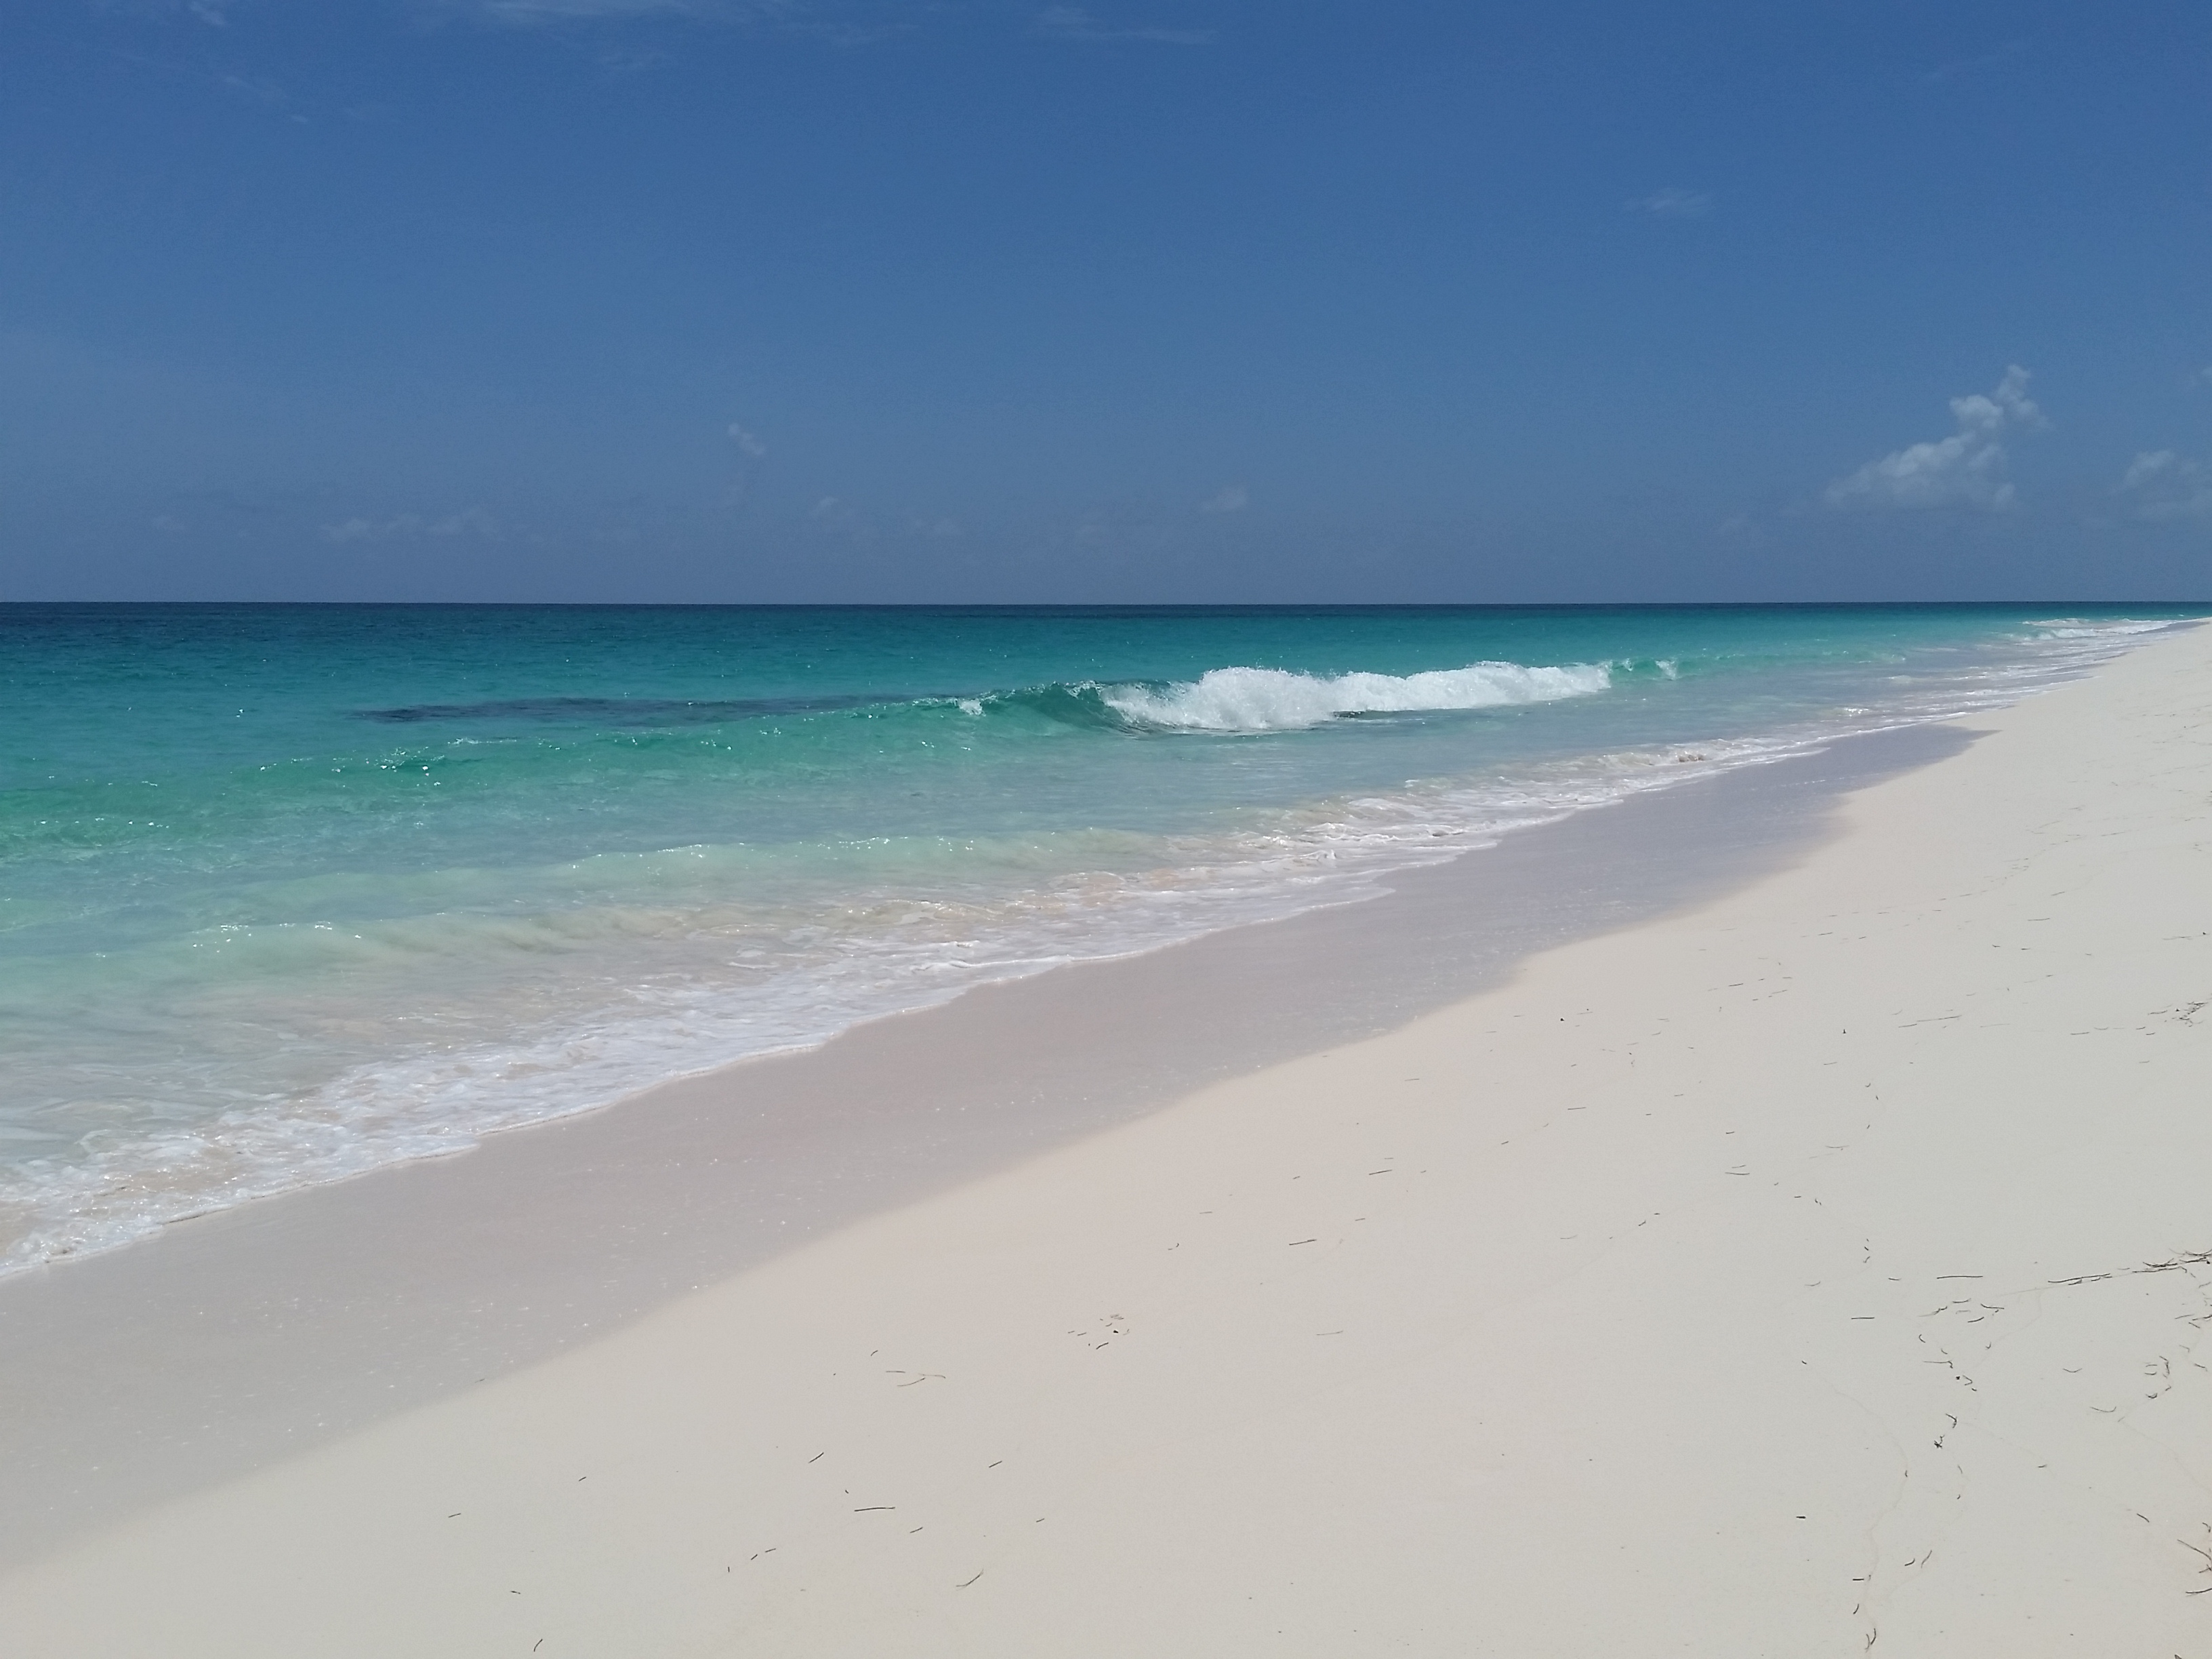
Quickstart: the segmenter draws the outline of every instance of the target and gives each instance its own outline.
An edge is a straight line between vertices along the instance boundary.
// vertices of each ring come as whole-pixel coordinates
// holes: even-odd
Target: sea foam
[[[1102,700],[1133,725],[1223,732],[1262,732],[1309,728],[1338,718],[1364,714],[1475,709],[1553,702],[1603,692],[1611,685],[1611,670],[1600,664],[1539,666],[1492,661],[1404,676],[1361,672],[1325,677],[1276,669],[1237,666],[1214,669],[1194,681],[1156,690],[1138,685],[1104,688]]]

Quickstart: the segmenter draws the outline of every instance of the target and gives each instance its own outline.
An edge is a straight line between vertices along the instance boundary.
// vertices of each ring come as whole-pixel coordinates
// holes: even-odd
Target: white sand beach
[[[441,1656],[2212,1656],[2212,630],[2197,629],[1973,725],[1970,747],[1851,794],[1833,836],[1721,896],[1534,955],[1509,981],[1388,1032],[1220,1081],[1149,1113],[821,1235],[554,1356],[111,1521],[0,1577],[0,1650],[45,1659]]]

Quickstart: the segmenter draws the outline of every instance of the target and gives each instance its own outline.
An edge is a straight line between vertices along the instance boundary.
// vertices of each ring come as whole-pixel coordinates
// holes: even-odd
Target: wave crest
[[[1099,688],[1100,700],[1132,725],[1145,728],[1220,732],[1253,732],[1306,729],[1337,718],[1373,714],[1471,709],[1553,702],[1603,692],[1611,685],[1611,670],[1606,665],[1583,664],[1541,667],[1488,660],[1460,668],[1399,676],[1358,672],[1328,678],[1268,668],[1231,667],[1210,671],[1196,681],[1158,687],[1124,685]]]

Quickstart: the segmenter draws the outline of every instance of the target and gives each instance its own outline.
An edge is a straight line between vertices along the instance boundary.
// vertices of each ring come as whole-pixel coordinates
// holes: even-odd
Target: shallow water
[[[2003,702],[2106,659],[2185,612],[2152,608],[1850,607],[1052,610],[0,606],[0,1261],[11,1267],[127,1241],[175,1217],[465,1144],[485,1131],[598,1105],[666,1076],[818,1041],[863,1018],[942,1000],[969,985],[1366,895],[1382,872],[1479,847],[1504,830],[1824,740]]]

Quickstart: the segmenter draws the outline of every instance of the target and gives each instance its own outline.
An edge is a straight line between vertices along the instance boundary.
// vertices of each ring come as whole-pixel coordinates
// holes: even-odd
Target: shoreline
[[[2191,860],[2211,769],[2212,636],[2194,629],[1975,721],[1701,781],[1516,836],[1370,901],[974,993],[945,1008],[870,1025],[785,1067],[918,1097],[997,1077],[999,1105],[887,1149],[888,1115],[817,1120],[815,1186],[787,1177],[743,1227],[699,1152],[730,1127],[699,1079],[641,1104],[193,1224],[166,1240],[48,1273],[46,1297],[0,1296],[5,1381],[43,1539],[0,1583],[0,1625],[40,1652],[948,1652],[1743,1651],[2055,1654],[2098,1645],[2188,1653],[2212,1521],[2212,1377],[2190,1346],[2212,1302],[2196,1194],[2212,1134],[2196,1109],[2211,891]],[[259,1427],[182,1457],[125,1383],[133,1359],[185,1393],[168,1431],[215,1399]],[[284,1352],[306,1346],[324,1375],[355,1368],[352,1416],[325,1397],[323,1433],[234,1396],[288,1393]],[[81,1479],[88,1450],[167,1448],[167,1491]],[[445,1319],[486,1340],[438,1348],[428,1389],[363,1357],[435,1347]],[[621,1141],[632,1177],[617,1197],[599,1154]],[[210,1325],[206,1297],[261,1276]]]
[[[374,984],[327,984],[297,1008],[274,986],[272,1006],[224,1006],[221,972],[193,994],[166,981],[149,996],[149,1041],[178,994],[213,996],[198,1018],[170,1018],[159,1062],[133,1050],[80,1057],[90,1079],[53,1069],[76,1032],[101,1027],[100,998],[28,1014],[21,1071],[27,1110],[0,1109],[0,1138],[57,1154],[17,1157],[0,1186],[0,1279],[41,1265],[64,1265],[158,1236],[163,1227],[410,1161],[459,1154],[487,1137],[613,1107],[670,1081],[823,1044],[845,1028],[947,1001],[979,984],[1158,949],[1217,932],[1373,897],[1396,872],[1450,860],[1542,823],[1692,778],[1815,752],[1844,738],[1954,717],[2061,682],[2173,621],[2013,619],[2027,639],[1978,641],[1977,669],[1931,658],[1889,691],[1871,680],[1815,717],[1768,708],[1753,732],[1731,714],[1696,738],[1617,731],[1621,744],[1559,753],[1464,777],[1443,751],[1399,756],[1411,773],[1401,791],[1376,775],[1317,796],[1264,834],[1255,821],[1218,842],[1154,848],[1158,863],[1133,882],[1108,852],[1099,888],[1066,908],[1050,881],[1018,900],[1003,892],[946,933],[933,922],[929,882],[902,900],[875,892],[858,907],[869,918],[842,939],[838,910],[814,919],[841,942],[817,960],[803,949],[733,998],[712,989],[732,963],[699,957],[683,930],[659,938],[654,928],[674,916],[707,917],[706,938],[730,924],[707,887],[660,908],[660,921],[587,903],[571,922],[659,940],[605,957],[555,946],[551,963],[524,952],[523,981],[550,973],[552,1002],[570,994],[578,960],[593,983],[653,986],[636,1005],[561,1021],[460,1021],[473,1034],[444,1045],[432,1040],[444,1012],[515,997],[515,967],[485,939],[442,941],[459,952],[395,1004]],[[302,1034],[337,1012],[355,1036],[386,1025],[414,1040],[378,1057],[370,1041],[333,1074],[294,1077],[267,1097],[236,1087],[286,1073],[277,1056],[318,1052],[321,1039]],[[426,944],[368,924],[353,945],[406,955]],[[1674,672],[1674,659],[1593,658],[1593,672]],[[164,1068],[204,1074],[167,1099],[155,1074]],[[264,916],[284,915],[283,901],[235,895]],[[218,1113],[206,1090],[228,1077],[233,1106]],[[99,971],[126,984],[134,961],[118,958]],[[1211,670],[1185,691],[1250,671]],[[124,1128],[143,1114],[159,1127],[149,1138]],[[654,821],[647,839],[686,838]],[[1309,693],[1336,682],[1291,677]],[[265,1022],[267,1042],[239,1041]],[[687,863],[683,848],[652,855]]]
[[[397,1164],[191,1218],[139,1243],[0,1279],[0,1458],[16,1497],[0,1510],[0,1567],[46,1552],[64,1538],[552,1356],[829,1232],[1157,1110],[1205,1085],[1386,1030],[1507,979],[1532,953],[1683,908],[1803,854],[1848,789],[1956,750],[1967,741],[1954,727],[1929,724],[1845,738],[1810,754],[1712,774],[1523,830],[1447,862],[1392,872],[1379,896],[970,989],[950,1002],[861,1024],[823,1045],[676,1079],[606,1108],[494,1135],[455,1157]]]
[[[1598,757],[1616,769],[1598,782],[1598,799],[1556,796],[1505,807],[1506,819],[1479,829],[1463,829],[1439,851],[1419,842],[1419,855],[1406,852],[1329,877],[1333,885],[1293,898],[1287,890],[1264,895],[1249,915],[1220,915],[1188,930],[1074,955],[1012,957],[939,993],[847,1017],[817,1033],[708,1063],[671,1065],[644,1083],[585,1103],[550,1107],[536,1115],[463,1124],[442,1149],[380,1153],[350,1164],[307,1164],[272,1186],[248,1176],[219,1194],[173,1194],[181,1206],[173,1214],[147,1213],[96,1227],[84,1243],[38,1256],[17,1254],[40,1234],[9,1239],[0,1249],[0,1285],[24,1273],[63,1268],[161,1237],[168,1229],[414,1164],[467,1155],[493,1138],[625,1109],[631,1102],[757,1066],[813,1053],[862,1026],[927,1013],[975,991],[1054,972],[1138,957],[1187,946],[1212,935],[1292,921],[1310,912],[1369,902],[1392,893],[1400,879],[1494,848],[1500,841],[1544,830],[1583,812],[1608,810],[1651,791],[1694,786],[1746,769],[1813,759],[1844,744],[1950,722],[1913,716],[1891,725],[1820,736],[1776,734],[1765,738],[1716,740],[1704,748],[1734,751],[1717,763],[1705,752],[1674,757],[1707,763],[1696,771],[1669,776],[1674,768],[1645,754]],[[1657,781],[1638,781],[1632,758]]]

